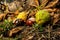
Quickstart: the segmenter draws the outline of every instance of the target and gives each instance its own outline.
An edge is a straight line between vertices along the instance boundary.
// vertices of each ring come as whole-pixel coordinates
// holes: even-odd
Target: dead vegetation
[[[30,18],[30,17],[35,17],[34,15],[36,14],[37,11],[38,11],[38,8],[42,10],[47,10],[50,13],[50,21],[46,23],[45,23],[45,25],[44,25],[44,30],[42,32],[39,32],[39,30],[36,28],[34,26],[32,27],[32,26],[26,26],[26,25],[23,26],[18,26],[14,24],[13,28],[12,28],[4,32],[3,32],[3,34],[2,33],[0,38],[2,38],[5,39],[4,35],[5,36],[4,33],[8,33],[6,35],[9,35],[7,36],[8,38],[7,40],[9,39],[10,36],[11,38],[18,38],[13,40],[60,40],[60,0],[15,0],[16,1],[10,2],[10,3],[7,2],[7,4],[8,6],[7,6],[8,8],[7,9],[9,11],[3,10],[1,11],[1,14],[0,14],[0,20],[8,19],[10,17],[13,20],[16,18],[14,16],[17,16],[19,12],[22,12],[22,11],[28,11],[29,14],[28,14],[28,18]],[[6,11],[5,13],[3,12],[2,11]],[[3,21],[0,21],[3,22]],[[19,22],[19,21],[16,21]],[[4,4],[5,5],[5,4]],[[6,14],[5,14],[6,13]],[[23,24],[23,23],[22,23]],[[25,23],[24,23],[25,24]],[[9,26],[9,25],[8,26]],[[4,38],[3,37],[4,37]]]

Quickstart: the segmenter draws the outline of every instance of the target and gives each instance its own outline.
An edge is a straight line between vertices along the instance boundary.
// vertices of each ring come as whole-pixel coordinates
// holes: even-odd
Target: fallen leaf
[[[22,30],[24,28],[22,27],[18,27],[14,28],[12,30],[8,31],[9,34],[7,35],[11,37],[12,35]]]
[[[28,4],[31,6],[32,6],[36,7],[40,5],[39,4],[38,0],[28,0],[27,3]]]
[[[57,4],[59,0],[52,0],[52,1],[48,3],[48,5],[44,8],[49,8],[55,6]]]
[[[6,15],[7,14],[0,14],[0,21],[4,19]]]

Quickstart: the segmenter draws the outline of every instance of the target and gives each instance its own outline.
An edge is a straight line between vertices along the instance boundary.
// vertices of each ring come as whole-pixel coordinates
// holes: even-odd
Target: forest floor
[[[5,1],[1,0],[0,5],[2,7],[0,8],[0,40],[60,40],[60,0],[13,0],[13,1],[11,1],[10,0],[6,2]],[[43,28],[40,29],[36,27],[38,27],[35,21],[34,24],[31,23],[29,23],[29,21],[28,21],[27,26],[25,22],[23,22],[23,20],[22,21],[18,19],[16,20],[15,20],[15,17],[18,15],[18,13],[20,13],[20,12],[25,12],[26,11],[28,14],[27,14],[28,16],[27,16],[27,21],[29,18],[31,18],[31,17],[35,17],[36,12],[40,10],[47,10],[49,13],[50,14],[50,18],[49,18],[50,20],[48,22],[46,22],[43,24]],[[25,18],[23,18],[24,20],[25,21]],[[11,21],[11,22],[8,22],[8,21]],[[9,20],[7,21],[7,20]],[[11,21],[11,20],[13,20]],[[24,15],[24,14],[23,14]],[[12,21],[13,21],[13,22]],[[31,24],[32,24],[32,25]],[[23,25],[23,26],[22,26]]]

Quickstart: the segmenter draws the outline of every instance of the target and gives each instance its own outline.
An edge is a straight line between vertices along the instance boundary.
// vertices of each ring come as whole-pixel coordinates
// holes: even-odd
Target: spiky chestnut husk
[[[44,10],[41,10],[37,11],[37,12],[35,16],[36,18],[36,23],[38,24],[42,24],[46,22],[47,21],[49,21],[50,17],[50,13],[48,11]]]

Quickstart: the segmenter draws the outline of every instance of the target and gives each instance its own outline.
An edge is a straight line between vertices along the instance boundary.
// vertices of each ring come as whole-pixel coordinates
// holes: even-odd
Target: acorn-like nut
[[[15,19],[13,22],[13,24],[18,25],[22,25],[20,26],[24,25],[25,22],[23,20],[19,19]]]
[[[34,23],[30,20],[27,20],[26,23],[26,25],[30,26]]]

